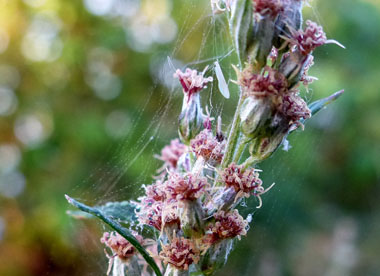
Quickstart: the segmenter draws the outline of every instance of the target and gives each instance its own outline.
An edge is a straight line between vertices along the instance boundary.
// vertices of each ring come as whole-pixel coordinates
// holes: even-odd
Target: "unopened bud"
[[[307,67],[311,62],[313,58],[311,55],[308,55],[304,56],[301,52],[297,51],[288,54],[284,57],[280,65],[279,70],[287,79],[288,80],[289,88],[291,88],[295,86],[301,79],[302,78]]]
[[[229,255],[232,249],[233,245],[233,240],[231,239],[226,239],[210,246],[206,253],[201,259],[199,263],[199,266],[204,275],[213,275],[215,271],[219,269],[225,265],[227,261]]]
[[[302,25],[302,16],[303,0],[291,0],[284,6],[284,12],[280,13],[276,20],[275,25],[275,33],[273,43],[276,48],[280,48],[285,41],[284,38],[288,36],[291,32],[291,30],[299,30]]]
[[[183,209],[182,207],[180,217],[181,223],[181,228],[183,232],[186,237],[201,237],[204,233],[204,213],[200,203],[197,199],[196,201],[182,201]]]
[[[267,58],[271,51],[272,47],[272,43],[275,31],[275,25],[273,19],[269,17],[263,17],[260,21],[255,23],[253,34],[253,43],[249,44],[248,53],[249,62],[256,62],[255,66],[256,64],[260,68],[264,67],[267,62]]]
[[[241,129],[244,134],[248,137],[254,137],[257,132],[267,123],[267,121],[271,119],[272,113],[271,103],[271,99],[265,98],[261,98],[247,97],[241,107],[240,111]]]
[[[254,19],[253,42],[250,46],[248,52],[249,59],[251,63],[257,62],[255,65],[262,69],[267,63],[268,56],[271,52],[272,47],[276,32],[276,23],[277,19],[284,11],[288,3],[288,0],[284,0],[280,1],[276,0],[253,0],[254,15]]]
[[[290,127],[289,123],[289,119],[277,112],[271,119],[266,122],[265,126],[261,127],[257,132],[254,139],[251,144],[249,149],[251,156],[253,156],[259,160],[263,160],[267,158],[279,147],[283,140],[287,135],[289,131]]]
[[[199,94],[193,94],[190,98],[184,97],[182,111],[179,117],[179,133],[181,138],[184,143],[189,143],[191,139],[192,139],[202,130],[203,126],[203,120],[204,116],[202,110],[200,102],[200,98]]]
[[[232,37],[239,57],[241,61],[246,61],[247,51],[253,41],[252,35],[254,34],[253,28],[254,24],[253,15],[253,9],[252,0],[235,0],[232,5],[231,8],[230,28]]]

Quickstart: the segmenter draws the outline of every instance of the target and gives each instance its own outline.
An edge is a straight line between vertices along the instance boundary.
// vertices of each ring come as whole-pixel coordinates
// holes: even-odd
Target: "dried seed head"
[[[180,270],[188,270],[189,266],[194,263],[198,263],[200,256],[200,252],[192,241],[183,237],[178,238],[174,237],[169,245],[162,245],[162,250],[159,255],[165,264],[168,264]]]
[[[207,161],[213,161],[217,163],[221,163],[224,153],[225,141],[219,142],[217,138],[213,135],[211,131],[207,129],[205,129],[198,134],[194,139],[192,139],[190,143],[191,149],[196,155],[197,157],[201,156]]]
[[[126,239],[116,232],[105,232],[100,240],[100,241],[112,250],[113,254],[120,258],[121,260],[126,261],[136,253],[136,251],[132,244],[127,241]],[[141,243],[143,242],[143,238],[139,235],[135,235],[135,238]]]
[[[204,88],[206,87],[207,83],[212,82],[214,78],[210,77],[204,78],[204,74],[208,68],[206,67],[203,72],[199,73],[198,72],[197,70],[193,70],[189,68],[187,68],[184,73],[179,69],[177,69],[174,75],[175,78],[178,78],[182,86],[184,94],[186,95],[188,99],[190,99],[192,95],[199,92]]]
[[[232,187],[236,192],[238,197],[249,197],[252,192],[257,188],[262,185],[262,181],[259,177],[258,171],[252,168],[244,169],[243,165],[236,165],[235,163],[231,163],[230,165],[221,172],[220,176],[227,188]]]
[[[174,169],[177,167],[177,163],[179,159],[185,151],[186,150],[186,146],[179,141],[179,139],[175,139],[170,142],[170,145],[165,146],[161,151],[161,155],[156,157],[159,159],[163,161],[165,166],[166,167],[170,169]]]
[[[261,97],[266,97],[278,94],[282,94],[287,92],[288,83],[284,75],[274,69],[269,67],[265,67],[263,73],[259,74],[253,72],[253,67],[249,65],[238,75],[238,84],[242,86],[244,94],[246,97],[252,96],[260,98]]]
[[[212,244],[219,241],[223,239],[239,237],[247,233],[248,222],[239,214],[238,210],[234,209],[233,211],[228,212],[222,211],[224,210],[216,212],[214,215],[215,222],[210,225],[208,229],[211,233],[206,236],[205,242]]]
[[[168,180],[165,182],[165,186],[167,197],[178,200],[194,200],[198,198],[204,194],[205,190],[208,185],[207,179],[196,174],[188,173],[183,175],[175,172],[169,174]]]

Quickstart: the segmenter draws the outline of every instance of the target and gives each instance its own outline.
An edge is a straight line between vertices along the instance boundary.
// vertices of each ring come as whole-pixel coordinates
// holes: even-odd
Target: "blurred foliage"
[[[108,263],[99,241],[104,226],[96,222],[78,222],[66,215],[68,205],[64,198],[65,193],[91,204],[134,198],[141,194],[140,185],[151,182],[151,176],[161,164],[152,157],[176,135],[176,119],[180,109],[182,96],[171,77],[173,72],[166,59],[169,55],[176,67],[196,61],[195,68],[202,69],[218,57],[227,78],[235,79],[230,65],[236,58],[231,54],[225,23],[222,19],[210,16],[209,1],[129,0],[0,0],[0,275],[104,275]],[[319,79],[304,96],[310,101],[326,96],[343,88],[347,91],[340,99],[307,123],[305,131],[293,133],[289,139],[292,147],[288,152],[280,151],[260,166],[265,184],[277,184],[264,198],[264,206],[256,211],[256,202],[248,202],[248,213],[254,213],[252,227],[247,237],[237,244],[226,267],[218,275],[380,275],[380,215],[380,126],[379,55],[380,33],[380,3],[375,0],[314,0],[311,8],[305,8],[305,17],[313,19],[323,25],[329,38],[334,38],[346,46],[346,51],[331,45],[318,48],[311,74]],[[204,92],[203,99],[214,113],[221,112],[225,125],[230,120],[236,92],[227,103],[219,95],[216,85],[212,85],[208,95]]]

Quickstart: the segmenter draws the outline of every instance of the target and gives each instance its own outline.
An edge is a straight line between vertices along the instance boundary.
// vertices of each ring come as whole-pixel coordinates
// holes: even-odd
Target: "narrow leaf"
[[[314,115],[323,108],[334,101],[341,96],[344,92],[344,90],[341,90],[333,94],[328,97],[318,100],[312,103],[308,106],[311,111],[311,114]]]
[[[128,224],[133,224],[136,220],[135,211],[137,207],[135,203],[127,201],[120,202],[109,202],[103,205],[92,207],[97,209],[107,216],[120,222]],[[69,210],[71,211],[67,211],[67,214],[77,219],[87,219],[94,218],[94,216],[85,212],[79,211],[73,211]]]
[[[219,90],[223,96],[227,99],[231,98],[230,97],[230,93],[227,84],[220,66],[218,61],[217,61],[213,64],[215,64],[215,70],[216,76],[218,80],[218,86]]]
[[[311,112],[311,116],[315,115],[315,114],[337,99],[344,93],[344,90],[341,90],[327,97],[313,102],[308,106]],[[297,126],[299,125],[295,124],[290,128],[289,133],[289,134],[296,130],[299,127]],[[304,124],[306,120],[302,119],[299,122],[302,124]]]
[[[157,265],[153,259],[149,254],[142,246],[135,237],[131,234],[129,230],[123,227],[116,221],[105,215],[102,211],[95,207],[90,207],[73,199],[66,195],[65,196],[68,202],[82,211],[90,214],[94,216],[99,218],[108,225],[122,236],[135,247],[151,267],[157,276],[162,276],[161,272]]]

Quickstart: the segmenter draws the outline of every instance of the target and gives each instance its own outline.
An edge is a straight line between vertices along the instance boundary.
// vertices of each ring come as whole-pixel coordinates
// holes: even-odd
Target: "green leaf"
[[[123,201],[121,202],[109,202],[103,205],[92,207],[97,209],[102,212],[106,216],[118,221],[119,222],[127,224],[133,224],[137,219],[135,212],[136,208],[137,208],[136,204],[128,201]],[[69,210],[71,211],[67,211],[67,214],[77,219],[87,219],[94,218],[94,216],[88,213],[81,211],[73,211]]]
[[[314,115],[323,108],[337,99],[344,93],[344,90],[341,90],[333,94],[328,97],[318,100],[312,103],[308,106],[311,111],[311,115],[313,116]]]
[[[111,218],[98,208],[96,207],[90,207],[73,199],[66,195],[65,196],[68,202],[82,211],[90,214],[98,218],[99,218],[117,232],[122,236],[136,248],[153,270],[157,276],[162,276],[160,270],[154,260],[138,241],[131,233],[129,230],[123,227],[116,221]]]
[[[341,90],[327,97],[313,102],[308,106],[311,112],[311,116],[313,116],[322,109],[326,107],[326,106],[334,101],[340,97],[344,92],[344,90]],[[289,134],[296,130],[298,127],[297,123],[296,125],[295,123],[290,129]],[[302,119],[299,122],[303,124],[304,124],[306,120]],[[285,141],[286,141],[286,139],[282,140]]]

